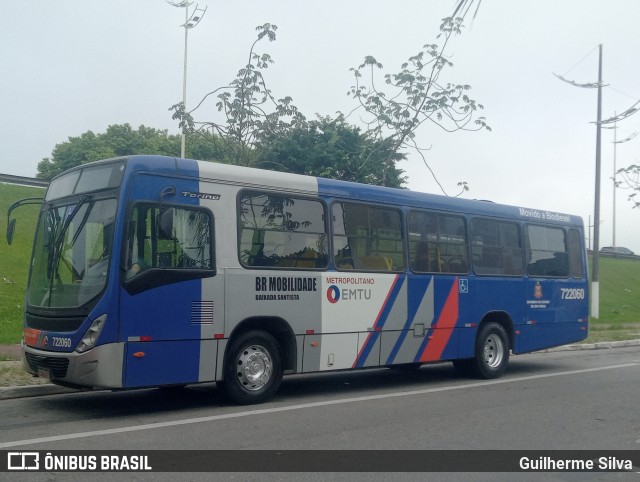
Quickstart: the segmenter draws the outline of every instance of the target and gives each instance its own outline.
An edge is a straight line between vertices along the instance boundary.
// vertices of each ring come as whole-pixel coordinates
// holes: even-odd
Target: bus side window
[[[527,269],[527,273],[532,276],[547,277],[568,277],[569,273],[569,259],[567,251],[567,243],[565,237],[565,232],[561,227],[556,227],[533,225],[527,225],[528,243],[528,251],[527,256],[528,262]]]
[[[411,267],[413,271],[418,272],[464,274],[468,272],[469,263],[468,258],[466,227],[464,217],[458,216],[413,210],[409,213],[409,220],[408,224]]]
[[[349,203],[335,203],[332,208],[334,261],[337,268],[343,270],[382,271],[389,272],[400,271],[405,268],[405,252],[401,218],[401,212],[395,209],[374,207],[361,204]]]
[[[238,222],[239,258],[242,265],[246,267],[265,267],[285,269],[324,269],[328,265],[326,228],[325,223],[324,206],[319,200],[272,193],[252,192],[242,192],[238,199]]]
[[[521,276],[523,272],[523,245],[520,230],[520,226],[516,223],[492,219],[480,218],[474,218],[471,222],[471,233],[473,241],[472,245],[474,270],[478,275],[515,276]]]
[[[576,278],[583,278],[584,276],[583,256],[582,255],[583,251],[582,238],[580,231],[576,229],[570,229],[568,232],[568,237],[569,259],[568,258],[570,276]]]

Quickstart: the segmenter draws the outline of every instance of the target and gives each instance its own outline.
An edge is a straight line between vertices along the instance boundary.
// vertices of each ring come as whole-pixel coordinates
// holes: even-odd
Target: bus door
[[[198,182],[143,174],[137,174],[130,191],[131,198],[127,206],[126,224],[123,254],[120,320],[120,339],[126,343],[124,387],[152,386],[166,384],[182,384],[215,380],[218,338],[222,337],[224,326],[222,309],[224,294],[221,277],[216,277],[214,257],[214,214],[200,205],[199,198],[180,195],[185,192],[198,192]]]

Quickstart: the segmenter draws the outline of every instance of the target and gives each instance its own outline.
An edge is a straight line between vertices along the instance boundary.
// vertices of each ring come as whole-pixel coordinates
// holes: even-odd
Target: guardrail
[[[39,187],[45,188],[49,185],[49,181],[44,180],[35,178],[20,176],[5,174],[0,174],[0,183],[8,183],[20,185]]]
[[[600,257],[612,258],[621,259],[625,259],[640,260],[640,256],[638,255],[632,254],[634,255],[618,253],[604,252],[601,251],[599,254]]]

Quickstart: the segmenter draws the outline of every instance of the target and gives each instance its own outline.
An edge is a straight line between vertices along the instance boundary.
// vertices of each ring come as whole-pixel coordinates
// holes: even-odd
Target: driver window
[[[213,244],[211,212],[203,209],[138,204],[134,208],[129,222],[128,237],[128,252],[125,279],[131,279],[141,272],[151,268],[168,269],[213,269],[212,248]]]

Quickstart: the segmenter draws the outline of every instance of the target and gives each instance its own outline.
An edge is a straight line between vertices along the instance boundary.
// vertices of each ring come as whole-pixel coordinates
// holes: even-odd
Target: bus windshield
[[[87,195],[68,201],[45,205],[41,212],[36,235],[32,268],[27,294],[27,302],[31,307],[54,308],[73,308],[83,306],[99,294],[105,287],[110,256],[112,251],[113,233],[117,204],[117,200],[112,198],[102,199],[92,199]]]

